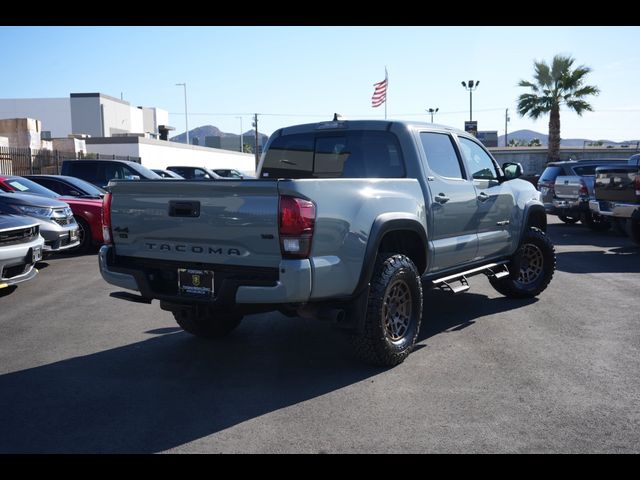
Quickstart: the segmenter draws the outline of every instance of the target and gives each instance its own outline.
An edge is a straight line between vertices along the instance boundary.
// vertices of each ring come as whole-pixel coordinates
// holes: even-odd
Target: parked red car
[[[102,199],[83,199],[66,196],[61,196],[54,192],[28,179],[18,176],[0,176],[0,191],[8,192],[14,191],[31,194],[41,195],[61,200],[69,205],[79,226],[80,243],[76,251],[83,253],[89,251],[92,247],[103,243],[102,224]]]

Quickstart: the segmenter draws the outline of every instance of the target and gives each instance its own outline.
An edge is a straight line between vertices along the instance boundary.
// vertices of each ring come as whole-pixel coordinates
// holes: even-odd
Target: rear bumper
[[[640,205],[636,204],[620,203],[616,202],[592,200],[589,204],[590,209],[595,213],[605,216],[608,216],[624,218],[630,218],[640,214]]]
[[[115,256],[113,246],[105,245],[100,248],[98,257],[100,271],[104,280],[113,285],[123,288],[140,292],[143,297],[149,299],[157,299],[173,303],[206,303],[219,305],[250,304],[276,304],[305,302],[309,300],[312,284],[311,276],[312,272],[309,259],[295,260],[281,260],[278,269],[252,269],[219,265],[179,265],[174,262],[147,261],[133,262],[119,262]],[[208,269],[214,270],[214,284],[215,296],[211,298],[186,297],[177,293],[177,267]]]
[[[589,212],[589,203],[587,200],[575,199],[560,199],[554,198],[551,203],[544,203],[546,213],[556,215],[561,215],[585,213]]]

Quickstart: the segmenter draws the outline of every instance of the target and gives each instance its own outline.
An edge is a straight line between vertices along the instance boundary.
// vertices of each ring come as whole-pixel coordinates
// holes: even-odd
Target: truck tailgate
[[[625,166],[609,167],[605,168],[601,167],[597,170],[595,182],[595,195],[597,200],[602,201],[606,201],[628,203],[637,203],[639,198],[636,194],[636,178],[638,175],[638,166],[629,165]]]
[[[112,187],[111,222],[116,255],[186,262],[261,267],[277,267],[281,259],[278,235],[278,182],[262,180],[242,180],[238,181],[143,181],[114,183]]]
[[[556,179],[554,188],[556,197],[564,199],[579,199],[580,189],[582,185],[580,176],[558,176]]]

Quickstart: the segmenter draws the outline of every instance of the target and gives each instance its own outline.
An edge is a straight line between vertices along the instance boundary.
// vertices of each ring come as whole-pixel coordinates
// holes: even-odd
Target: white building
[[[94,137],[107,137],[131,133],[157,135],[159,125],[168,125],[168,111],[154,107],[133,107],[126,101],[100,93],[71,93],[69,98],[0,99],[0,119],[9,118],[34,118],[41,121],[45,138],[65,138],[72,134],[76,135],[85,134]]]
[[[148,168],[157,168],[164,169],[168,166],[200,166],[212,169],[223,168],[233,168],[250,175],[255,175],[255,155],[219,149],[185,144],[135,136],[122,136],[109,138],[92,138],[86,139],[87,153],[94,154],[140,157],[142,165]]]

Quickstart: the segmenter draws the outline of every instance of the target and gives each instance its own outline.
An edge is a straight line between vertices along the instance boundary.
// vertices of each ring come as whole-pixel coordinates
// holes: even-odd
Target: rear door
[[[435,254],[431,270],[440,270],[470,262],[475,258],[478,244],[477,235],[473,219],[477,209],[475,187],[463,168],[461,160],[453,139],[448,133],[420,132],[420,138],[426,159],[427,183],[431,197],[430,207],[431,229],[430,240]]]

